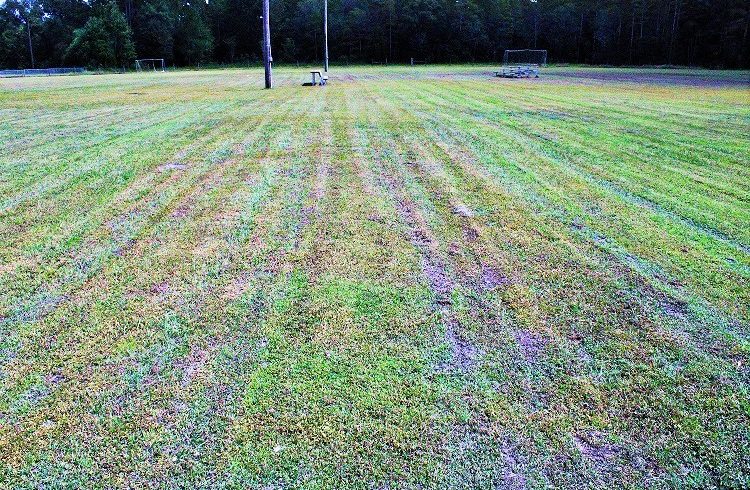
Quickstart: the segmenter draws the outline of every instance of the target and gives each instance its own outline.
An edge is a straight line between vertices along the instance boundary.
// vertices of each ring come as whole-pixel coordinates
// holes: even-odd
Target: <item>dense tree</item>
[[[214,43],[212,34],[207,22],[207,18],[205,4],[198,3],[192,4],[186,3],[181,6],[177,20],[174,37],[175,61],[182,65],[194,65],[211,59]]]
[[[132,34],[125,17],[112,0],[105,0],[94,5],[90,16],[83,27],[75,30],[72,41],[66,51],[65,59],[80,64],[101,67],[120,67],[128,65],[135,56],[135,51],[132,39]]]
[[[4,65],[10,67],[31,66],[30,59],[26,56],[26,52],[23,48],[25,41],[25,30],[22,24],[18,21],[16,16],[8,9],[2,9],[0,12],[0,66]]]
[[[742,0],[330,0],[330,53],[334,62],[407,61],[411,58],[427,61],[499,61],[507,48],[547,48],[550,61],[607,64],[672,64],[720,67],[750,67],[750,1]],[[95,66],[132,66],[132,57],[164,57],[170,65],[191,65],[208,62],[239,63],[258,61],[261,56],[260,0],[117,0],[116,4],[103,0],[7,0],[0,8],[0,67],[58,66],[66,61]],[[272,41],[278,62],[310,62],[322,60],[322,0],[272,0]],[[129,52],[127,38],[131,39],[136,52]]]
[[[40,5],[36,2],[32,0],[10,0],[6,5],[7,16],[13,19],[17,20],[17,25],[11,27],[11,34],[10,39],[19,44],[18,49],[21,43],[19,37],[22,31],[26,46],[28,58],[31,68],[35,67],[36,61],[34,50],[38,36],[37,29],[42,25],[43,11]]]
[[[171,64],[174,60],[174,41],[177,25],[177,5],[170,0],[143,0],[137,4],[132,24],[138,53],[140,57],[149,58],[163,58]]]

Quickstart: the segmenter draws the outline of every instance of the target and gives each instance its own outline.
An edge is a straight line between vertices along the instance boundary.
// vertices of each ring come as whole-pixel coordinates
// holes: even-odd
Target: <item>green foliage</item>
[[[96,4],[92,11],[92,15],[83,27],[75,31],[72,41],[66,52],[66,60],[72,63],[84,64],[94,67],[122,67],[129,66],[135,58],[135,51],[132,39],[132,33],[123,15],[112,0]]]
[[[5,66],[13,67],[22,66],[30,66],[30,62],[28,56],[28,47],[24,45],[27,41],[25,29],[20,25],[16,25],[15,21],[10,21],[6,18],[0,17],[0,59],[4,60]]]
[[[295,41],[291,38],[286,38],[281,46],[281,51],[280,56],[278,57],[281,61],[292,62],[296,61],[298,58],[298,50]]]
[[[200,2],[187,3],[182,7],[175,33],[175,59],[179,64],[192,65],[210,60],[213,54],[214,42],[212,33],[208,26],[205,11]]]
[[[145,0],[139,3],[133,18],[133,27],[138,55],[142,58],[163,58],[171,62],[174,58],[174,49],[175,35],[177,27],[179,10],[176,3],[168,0]],[[196,33],[200,39],[201,32]]]
[[[501,61],[505,49],[535,48],[548,49],[550,62],[628,65],[653,64],[704,65],[710,67],[750,67],[750,44],[747,35],[750,22],[750,9],[746,0],[626,0],[614,2],[571,0],[366,0],[354,1],[330,0],[329,17],[330,52],[332,62],[375,61],[407,62],[412,59],[435,62]],[[171,65],[192,65],[207,62],[234,63],[261,59],[260,0],[219,0],[190,2],[182,0],[119,0],[117,4],[132,32],[133,43],[139,58],[163,58]],[[0,67],[29,67],[33,51],[40,66],[62,63],[78,28],[102,40],[101,26],[95,22],[85,28],[88,18],[101,16],[96,7],[103,1],[69,0],[9,0],[0,6]],[[283,62],[319,62],[322,58],[322,0],[274,0],[271,6],[273,50]],[[79,62],[96,65],[111,59],[111,55],[90,53],[87,49],[101,43],[95,39],[78,40],[75,49],[82,57]],[[31,49],[28,40],[27,27],[31,25]]]

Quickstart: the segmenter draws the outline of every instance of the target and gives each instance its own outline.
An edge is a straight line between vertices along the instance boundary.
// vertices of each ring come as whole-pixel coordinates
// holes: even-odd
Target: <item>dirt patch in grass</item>
[[[451,205],[452,212],[461,218],[461,225],[464,237],[469,243],[475,242],[479,238],[480,234],[478,230],[472,225],[470,219],[474,217],[474,212],[465,205],[459,203]]]
[[[385,224],[386,222],[385,217],[376,213],[372,213],[367,216],[367,220],[377,223],[381,224]]]
[[[499,488],[507,490],[520,490],[528,488],[528,484],[526,476],[527,464],[524,457],[520,454],[517,447],[504,437],[499,436],[489,427],[487,421],[481,417],[468,423],[454,426],[451,433],[452,449],[446,462],[449,467],[450,487],[465,488]]]
[[[679,85],[703,88],[740,87],[750,87],[750,80],[741,76],[723,77],[692,73],[682,73],[678,71],[651,71],[629,70],[624,71],[616,70],[601,71],[597,70],[568,70],[552,72],[549,76],[570,79],[604,82],[664,85]]]
[[[251,272],[245,271],[237,276],[227,284],[223,291],[223,298],[229,301],[233,301],[241,297],[248,289],[253,278]]]
[[[599,431],[589,431],[573,435],[574,443],[583,458],[591,463],[599,470],[605,472],[612,470],[617,463],[617,460],[623,457],[624,451],[622,447],[608,442],[605,434]]]
[[[451,363],[447,367],[465,372],[471,370],[479,357],[479,353],[476,347],[470,342],[464,339],[459,333],[462,327],[457,319],[451,313],[448,308],[444,307],[441,312],[446,321],[446,339],[451,349],[452,357]]]
[[[482,264],[481,270],[480,281],[481,290],[489,292],[506,287],[511,284],[512,280],[497,269],[486,264]]]
[[[412,243],[422,252],[422,270],[429,283],[434,295],[437,309],[445,324],[446,331],[445,335],[446,341],[451,349],[451,361],[448,366],[441,366],[441,368],[457,369],[464,372],[470,370],[478,358],[478,350],[461,335],[462,326],[451,309],[452,300],[451,296],[456,286],[455,281],[450,277],[445,265],[434,250],[434,242],[429,236],[427,230],[416,226],[414,217],[411,213],[415,212],[412,207],[400,203],[399,212],[406,215],[412,229]]]
[[[161,172],[167,172],[173,170],[185,170],[187,167],[187,165],[181,163],[172,162],[161,165],[157,168]]]
[[[527,361],[532,363],[537,361],[546,344],[544,339],[534,333],[527,330],[521,330],[516,333],[516,338],[523,356]]]
[[[136,244],[136,240],[131,238],[124,241],[125,242],[114,250],[114,255],[121,257],[125,256],[134,246]]]
[[[190,214],[192,210],[192,204],[184,204],[175,208],[170,215],[173,218],[179,219],[184,218]]]
[[[462,203],[458,202],[454,202],[451,204],[453,213],[461,217],[466,218],[470,218],[474,217],[474,213],[469,207]]]
[[[55,386],[65,381],[65,377],[60,370],[56,370],[51,373],[45,376],[45,382],[47,386]]]
[[[465,239],[469,242],[471,243],[476,241],[479,237],[479,233],[475,228],[468,226],[463,229]]]
[[[0,263],[0,274],[8,274],[25,268],[28,269],[38,266],[40,259],[37,257],[33,257],[23,256],[14,261]]]
[[[22,310],[22,312],[17,319],[21,321],[37,322],[43,320],[54,312],[57,308],[70,299],[69,295],[65,294],[60,295],[40,296],[28,309]]]
[[[642,287],[643,291],[653,297],[659,309],[666,315],[679,320],[688,320],[690,317],[690,312],[688,307],[688,303],[665,292],[657,289],[650,285],[644,284]]]
[[[624,480],[624,469],[627,473],[634,472],[640,474],[644,481],[657,481],[663,477],[665,472],[658,462],[644,453],[642,449],[631,443],[611,443],[604,432],[597,430],[589,430],[573,434],[573,443],[583,460],[590,464],[603,481],[613,485],[617,482],[621,485]]]
[[[314,185],[313,186],[313,193],[316,203],[323,200],[326,195],[328,182],[331,172],[331,149],[333,142],[331,124],[330,120],[325,120],[323,128],[323,135],[322,150],[318,158]]]
[[[440,264],[433,261],[428,258],[424,258],[422,267],[424,275],[427,279],[434,294],[438,305],[451,305],[451,294],[455,286],[452,280],[448,277],[444,267]]]
[[[671,298],[664,297],[659,300],[659,304],[663,311],[668,315],[678,319],[683,320],[688,317],[688,311],[687,304],[683,301]]]
[[[187,357],[175,363],[175,367],[181,374],[181,384],[183,387],[189,385],[199,372],[204,369],[209,360],[209,357],[211,346],[207,348],[202,348],[194,346]]]
[[[163,281],[153,285],[149,290],[149,294],[152,299],[156,301],[162,300],[171,294],[172,290],[170,285],[167,281]]]
[[[394,197],[397,212],[408,228],[411,242],[420,253],[421,259],[422,271],[427,280],[435,299],[435,311],[439,313],[445,325],[445,340],[451,348],[451,362],[446,366],[440,366],[440,369],[450,369],[464,372],[470,370],[477,360],[478,352],[476,348],[463,337],[461,324],[451,308],[452,301],[451,296],[457,285],[439,254],[439,249],[437,241],[428,228],[425,218],[420,214],[414,202],[403,194],[403,184],[385,170],[383,175],[385,184],[390,195]]]

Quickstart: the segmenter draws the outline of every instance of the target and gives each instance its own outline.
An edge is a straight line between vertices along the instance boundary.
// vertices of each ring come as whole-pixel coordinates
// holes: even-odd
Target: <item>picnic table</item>
[[[312,84],[313,86],[320,85],[322,86],[327,84],[328,78],[327,74],[325,74],[318,70],[313,70],[312,72],[311,70],[312,80]],[[317,79],[320,78],[320,82],[318,84]]]

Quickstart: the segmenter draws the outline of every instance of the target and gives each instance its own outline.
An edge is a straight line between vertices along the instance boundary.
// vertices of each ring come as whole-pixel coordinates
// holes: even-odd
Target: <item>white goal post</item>
[[[541,66],[547,65],[547,50],[539,50],[525,49],[523,50],[506,50],[504,54],[503,65],[510,65]]]
[[[136,70],[139,72],[144,71],[144,69],[152,71],[158,71],[165,72],[165,64],[164,59],[135,59]]]

